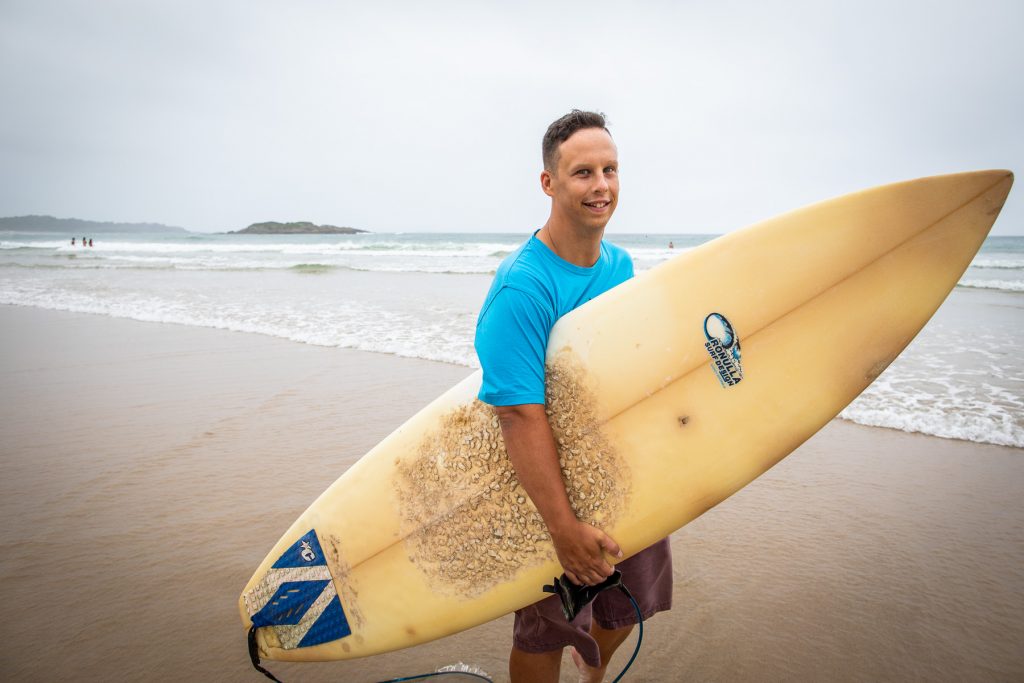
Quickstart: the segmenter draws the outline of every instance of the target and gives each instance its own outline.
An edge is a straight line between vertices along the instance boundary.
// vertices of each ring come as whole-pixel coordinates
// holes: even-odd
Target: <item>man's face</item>
[[[576,228],[592,230],[603,230],[615,210],[619,190],[617,150],[609,134],[601,128],[580,129],[560,145],[555,173],[545,170],[541,175],[542,190],[553,199],[552,217],[566,221]]]

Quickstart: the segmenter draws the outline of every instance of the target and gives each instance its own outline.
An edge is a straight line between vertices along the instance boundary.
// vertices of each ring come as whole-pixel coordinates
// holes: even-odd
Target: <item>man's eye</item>
[[[589,169],[581,169],[577,171],[577,175],[589,175],[590,172]]]
[[[617,173],[617,168],[613,167],[606,167],[604,170],[605,174],[606,173],[614,174]]]

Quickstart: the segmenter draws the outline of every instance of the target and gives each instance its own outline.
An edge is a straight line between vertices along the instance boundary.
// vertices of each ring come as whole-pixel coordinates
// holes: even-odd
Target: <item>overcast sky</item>
[[[550,201],[539,191],[540,139],[548,123],[573,107],[605,111],[619,149],[622,191],[609,232],[724,232],[798,206],[865,187],[927,175],[987,168],[1024,169],[1024,2],[1017,0],[782,2],[411,2],[2,0],[0,15],[0,215],[44,214],[100,220],[159,222],[204,231],[234,230],[261,220],[304,220],[381,231],[527,231],[543,224]],[[1012,192],[993,234],[1024,234],[1024,186]]]

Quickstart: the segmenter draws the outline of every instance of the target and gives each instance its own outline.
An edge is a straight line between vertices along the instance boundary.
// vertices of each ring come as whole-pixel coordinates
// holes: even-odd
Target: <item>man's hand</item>
[[[600,583],[613,573],[613,567],[606,559],[606,554],[616,559],[622,556],[619,546],[613,539],[602,531],[586,523],[577,521],[567,529],[551,530],[552,538],[559,562],[569,580],[578,585],[595,585]]]
[[[576,584],[596,585],[612,574],[613,568],[605,559],[605,553],[612,557],[622,557],[617,543],[601,530],[578,520],[572,510],[562,477],[554,438],[542,404],[523,404],[496,407],[508,454],[520,482],[538,509],[551,535],[559,561],[568,578]]]

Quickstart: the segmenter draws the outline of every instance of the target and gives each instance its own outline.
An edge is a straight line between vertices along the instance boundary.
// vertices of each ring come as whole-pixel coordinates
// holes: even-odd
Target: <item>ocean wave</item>
[[[1024,429],[1007,414],[992,416],[965,414],[956,411],[902,412],[859,405],[855,402],[840,413],[839,418],[867,426],[895,429],[907,432],[982,443],[1024,448]]]
[[[1024,269],[1024,259],[1016,258],[1009,258],[997,259],[982,257],[976,257],[970,265],[970,267],[980,269]]]
[[[26,263],[14,261],[0,262],[0,268],[15,268],[31,270],[58,270],[73,271],[77,270],[158,271],[260,272],[289,270],[302,273],[325,273],[339,271],[453,275],[494,275],[497,264],[450,264],[427,262],[421,264],[381,263],[351,264],[302,263],[286,262],[260,262],[226,261],[217,263],[185,260],[162,259],[147,257],[127,257],[114,260],[78,259],[73,262],[48,262]]]
[[[332,271],[338,269],[338,266],[316,263],[304,263],[291,266],[289,270],[304,274],[318,274]]]
[[[142,242],[96,240],[91,248],[72,244],[64,240],[0,241],[0,250],[46,250],[59,253],[88,251],[94,253],[171,254],[199,254],[206,253],[239,254],[253,253],[268,254],[316,254],[359,253],[367,255],[441,256],[489,256],[497,252],[510,253],[517,245],[501,242],[482,242],[382,241],[363,243],[349,241],[327,242],[259,242],[244,240],[236,240],[219,242],[200,239],[193,241]]]
[[[58,270],[74,271],[85,270],[137,270],[141,271],[162,270],[174,270],[178,269],[172,264],[122,264],[100,261],[78,261],[74,263],[34,263],[0,262],[0,268],[13,268],[31,270]]]
[[[432,265],[428,264],[419,265],[397,264],[384,265],[379,263],[372,266],[365,266],[349,265],[347,269],[360,272],[403,273],[417,273],[439,275],[493,275],[496,271],[495,266],[483,265],[474,265],[456,266],[441,264]]]
[[[321,241],[256,242],[246,235],[217,243],[208,237],[190,242],[182,240],[159,242],[101,241],[91,248],[72,246],[66,241],[42,240],[26,242],[0,242],[5,248],[4,261],[19,263],[22,267],[49,266],[57,259],[105,261],[110,265],[91,265],[82,267],[122,269],[141,263],[147,269],[206,270],[221,271],[290,269],[313,262],[327,268],[373,272],[451,274],[493,274],[502,260],[518,246],[505,236],[491,241],[476,239],[464,242],[448,240],[437,241],[413,239],[407,241],[375,239],[371,240]],[[693,248],[681,246],[675,249],[637,245],[630,248],[636,272],[645,271]]]
[[[958,287],[981,289],[989,289],[1013,292],[1020,292],[1024,291],[1024,281],[1018,280],[992,280],[964,279],[957,283]]]
[[[51,250],[58,249],[69,244],[65,241],[29,242],[18,241],[14,242],[4,240],[0,240],[0,250],[10,250],[14,251],[19,250],[29,251],[40,250]]]
[[[208,264],[176,263],[166,261],[149,263],[141,262],[126,262],[95,260],[86,261],[79,260],[74,263],[34,263],[0,262],[0,268],[13,268],[29,270],[84,271],[93,270],[108,271],[199,271],[222,272],[240,272],[266,270],[285,270],[288,266],[248,266],[244,264],[215,266]]]
[[[470,337],[453,329],[453,325],[460,324],[471,330],[471,321],[449,313],[435,316],[433,321],[414,319],[410,315],[354,302],[317,312],[305,311],[271,310],[252,303],[206,308],[193,302],[187,304],[143,296],[111,301],[66,292],[62,298],[39,292],[14,292],[0,290],[0,304],[38,307],[43,309],[91,314],[141,321],[200,327],[264,335],[312,345],[356,350],[443,362],[476,368],[475,354]]]

